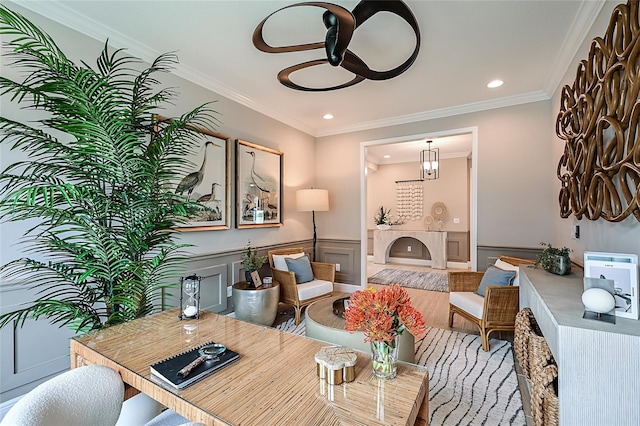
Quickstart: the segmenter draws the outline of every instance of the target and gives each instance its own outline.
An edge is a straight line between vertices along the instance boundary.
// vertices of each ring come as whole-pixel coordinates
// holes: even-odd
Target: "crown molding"
[[[548,81],[545,87],[545,92],[553,96],[559,87],[565,74],[571,65],[573,59],[576,55],[590,30],[605,4],[607,0],[594,0],[582,2],[580,9],[570,27],[570,29],[549,73]]]
[[[541,101],[550,100],[549,95],[542,91],[537,91],[524,94],[456,106],[393,117],[351,125],[331,128],[316,132],[316,137],[321,137],[385,127],[435,119],[500,108]]]
[[[549,100],[554,93],[606,0],[584,1],[552,68],[546,90],[534,92],[491,100],[472,103],[388,118],[345,126],[317,130],[275,110],[257,102],[219,81],[192,68],[176,63],[174,74],[282,123],[315,137],[321,137],[410,123],[535,102]],[[56,0],[32,2],[28,1],[16,2],[6,1],[36,13],[101,42],[109,38],[109,44],[115,47],[125,47],[128,53],[150,63],[163,52],[159,52],[154,49],[77,12]]]

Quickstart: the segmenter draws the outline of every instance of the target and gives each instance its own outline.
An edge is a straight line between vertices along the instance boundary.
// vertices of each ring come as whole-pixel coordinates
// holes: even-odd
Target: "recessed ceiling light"
[[[501,80],[493,80],[487,84],[487,87],[492,88],[496,88],[502,86],[504,82]]]
[[[384,155],[383,159],[384,158],[387,159],[392,157],[389,155]]]
[[[323,117],[323,119],[328,120],[332,119],[335,117],[331,114],[324,114]]]

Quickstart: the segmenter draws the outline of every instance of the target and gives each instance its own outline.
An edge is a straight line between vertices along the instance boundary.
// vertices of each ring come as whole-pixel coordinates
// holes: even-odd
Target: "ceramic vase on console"
[[[396,377],[397,372],[398,350],[399,346],[398,343],[399,336],[394,336],[391,342],[380,341],[378,340],[371,341],[372,360],[373,372],[375,376],[385,379],[391,379]]]
[[[380,224],[376,225],[377,229],[382,230],[387,230],[391,229],[391,225],[387,224]]]
[[[569,256],[561,255],[553,255],[550,262],[548,266],[544,268],[546,270],[551,273],[558,275],[564,275],[568,274],[571,270],[571,260]]]

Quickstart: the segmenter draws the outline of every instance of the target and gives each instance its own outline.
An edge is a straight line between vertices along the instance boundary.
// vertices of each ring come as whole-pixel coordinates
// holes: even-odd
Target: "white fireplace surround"
[[[394,242],[400,238],[405,237],[413,238],[423,243],[427,248],[431,255],[431,267],[435,269],[446,269],[447,265],[446,247],[447,237],[447,232],[410,230],[373,230],[373,251],[374,263],[379,264],[386,264],[390,249]]]

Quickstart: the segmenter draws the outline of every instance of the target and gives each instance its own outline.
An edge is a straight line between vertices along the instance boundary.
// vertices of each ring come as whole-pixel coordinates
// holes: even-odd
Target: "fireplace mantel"
[[[413,238],[423,243],[429,251],[431,256],[431,267],[435,269],[446,269],[447,265],[447,258],[446,254],[447,242],[447,232],[414,230],[373,230],[373,245],[374,263],[381,264],[385,264],[388,258],[389,251],[392,245],[397,239],[405,237]]]

